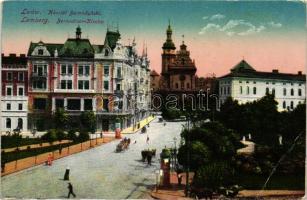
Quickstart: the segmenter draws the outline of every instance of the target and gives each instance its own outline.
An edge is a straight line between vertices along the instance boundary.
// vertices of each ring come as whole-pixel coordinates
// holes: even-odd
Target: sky
[[[166,38],[166,31],[169,21],[173,30],[173,40],[178,50],[182,40],[182,35],[189,51],[191,58],[195,60],[198,76],[210,76],[214,74],[220,76],[227,74],[232,67],[244,59],[258,71],[270,71],[277,68],[281,72],[290,73],[305,72],[306,60],[306,10],[305,3],[289,1],[241,1],[146,1],[83,1],[78,2],[66,1],[38,1],[34,2],[28,1],[12,1],[3,3],[2,32],[2,53],[6,54],[13,53],[27,53],[30,42],[37,42],[41,40],[47,43],[64,43],[68,37],[74,37],[75,29],[79,24],[82,29],[82,37],[88,38],[92,44],[103,44],[107,27],[119,27],[122,41],[126,44],[131,43],[134,36],[137,43],[138,50],[141,54],[145,43],[151,63],[151,68],[161,73],[161,48]],[[69,20],[91,19],[99,23],[86,23],[82,22],[68,23],[57,23],[58,19]],[[87,12],[97,15],[76,14],[76,12]]]

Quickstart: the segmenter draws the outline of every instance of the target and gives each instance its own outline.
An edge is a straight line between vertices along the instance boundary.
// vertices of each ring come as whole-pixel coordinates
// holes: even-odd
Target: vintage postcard
[[[291,199],[306,198],[306,11],[306,2],[300,1],[5,1],[1,2],[1,63],[0,72],[1,198],[25,199],[64,199],[68,198],[85,199],[230,199]]]

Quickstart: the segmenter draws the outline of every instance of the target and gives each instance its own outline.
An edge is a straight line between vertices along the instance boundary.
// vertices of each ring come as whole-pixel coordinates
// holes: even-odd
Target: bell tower
[[[176,56],[175,50],[176,48],[172,40],[172,29],[169,20],[169,24],[168,27],[166,31],[167,38],[162,47],[163,51],[162,56],[162,75],[168,74],[168,64],[172,63],[174,60]]]

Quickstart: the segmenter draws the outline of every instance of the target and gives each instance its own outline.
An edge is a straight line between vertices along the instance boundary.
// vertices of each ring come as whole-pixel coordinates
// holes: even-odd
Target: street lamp
[[[188,114],[187,121],[187,132],[188,130],[187,135],[187,163],[186,178],[186,197],[190,196],[189,195],[189,172],[190,156],[190,141],[189,137],[190,123],[190,117]]]
[[[176,171],[177,161],[176,163],[177,158],[176,154],[177,154],[176,144],[177,138],[175,137],[173,138],[174,142],[174,147],[175,145],[174,152],[174,163],[175,169]]]

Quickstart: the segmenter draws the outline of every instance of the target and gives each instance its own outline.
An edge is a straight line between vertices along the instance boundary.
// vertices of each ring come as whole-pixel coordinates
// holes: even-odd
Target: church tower
[[[168,74],[168,65],[173,62],[176,56],[175,48],[176,50],[176,48],[172,40],[172,30],[169,21],[168,29],[167,27],[166,33],[167,37],[166,40],[163,45],[162,50],[163,48],[162,59],[162,73],[160,74],[164,75]]]

